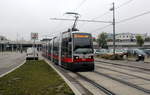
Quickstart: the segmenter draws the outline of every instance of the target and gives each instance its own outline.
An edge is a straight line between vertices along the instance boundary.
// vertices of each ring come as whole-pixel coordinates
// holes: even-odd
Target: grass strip
[[[28,61],[23,65],[19,68],[15,70],[7,75],[1,78],[0,79],[0,95],[74,95],[74,94],[67,84],[64,81],[47,63],[43,60],[35,61],[30,61],[32,60]]]

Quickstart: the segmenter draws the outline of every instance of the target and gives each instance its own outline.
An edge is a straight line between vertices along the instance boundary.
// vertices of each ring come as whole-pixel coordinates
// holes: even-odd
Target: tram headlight
[[[79,56],[74,56],[75,59],[79,59]]]

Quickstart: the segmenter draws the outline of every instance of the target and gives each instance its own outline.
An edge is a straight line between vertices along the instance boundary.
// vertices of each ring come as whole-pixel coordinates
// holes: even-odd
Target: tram
[[[69,30],[67,31],[62,33],[56,37],[53,38],[45,44],[44,44],[42,49],[43,53],[44,57],[45,56],[57,65],[58,65],[64,68],[74,71],[85,69],[85,70],[92,71],[94,70],[94,63],[93,46],[92,35],[89,33],[71,32]]]

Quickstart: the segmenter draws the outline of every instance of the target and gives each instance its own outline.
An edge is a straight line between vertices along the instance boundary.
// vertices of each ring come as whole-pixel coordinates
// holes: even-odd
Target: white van
[[[37,48],[29,48],[27,49],[26,60],[33,60],[31,59],[35,60],[38,60],[38,53]]]

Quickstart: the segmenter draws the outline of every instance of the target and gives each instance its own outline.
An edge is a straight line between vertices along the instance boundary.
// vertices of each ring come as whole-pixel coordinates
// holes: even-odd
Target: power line
[[[125,2],[119,6],[114,9],[118,9],[132,2],[134,0],[129,0]]]
[[[96,21],[93,19],[97,19],[104,16],[109,13],[111,12],[109,11],[108,11],[103,14],[97,17],[96,17],[91,20],[78,20],[80,21],[93,22],[103,22],[106,23],[104,22],[108,23],[108,21]],[[119,22],[117,22],[117,24],[125,21],[130,20],[134,18],[136,18],[143,15],[147,14],[148,13],[144,13],[140,15],[139,15],[129,18],[122,20]],[[118,9],[128,4],[134,0],[130,0],[125,2],[124,3],[114,9]],[[93,31],[96,31],[104,29],[112,25],[113,24],[109,24],[109,25],[104,26]],[[78,6],[76,9],[81,7],[87,0],[83,0]],[[72,19],[63,19],[66,20],[74,20]],[[58,19],[54,18],[52,18],[56,20]],[[61,20],[63,20],[62,18]],[[110,21],[109,23],[111,23]],[[149,11],[149,13],[150,13],[150,12]],[[59,20],[60,20],[60,19],[59,18]]]
[[[80,8],[87,0],[83,0],[75,9],[76,10]]]
[[[121,20],[118,22],[115,23],[118,24],[128,21],[129,21],[133,19],[137,19],[136,18],[149,14],[150,14],[150,11],[146,11],[148,12],[145,12],[141,14],[135,16],[125,19]],[[95,31],[94,29],[95,32],[99,30],[102,30],[106,28],[111,26],[113,24],[109,24],[109,25],[104,26],[100,28],[97,28]]]
[[[129,0],[125,2],[119,6],[114,9],[118,9],[132,2],[134,0]],[[108,11],[104,13],[92,19],[92,20],[100,18],[110,13],[110,11]]]
[[[100,18],[108,14],[110,11],[108,11],[104,13],[92,19],[92,20]]]
[[[92,31],[97,32],[98,30],[102,30],[108,27],[112,26],[112,24],[107,24],[109,25],[106,25],[102,27],[98,28]]]
[[[67,27],[60,29],[54,32],[52,32],[48,34],[41,35],[42,37],[46,37],[46,36],[50,37],[60,33],[60,31],[62,31]]]
[[[119,6],[114,9],[118,9],[132,2],[134,0],[129,0],[123,3]],[[102,17],[110,13],[110,11],[106,11],[106,12],[96,17],[91,19],[92,20],[94,20]],[[86,24],[84,22],[81,26],[80,24],[80,27]],[[82,0],[84,1],[86,0]],[[101,29],[101,28],[100,27],[100,29]],[[96,28],[96,30],[97,30],[97,29]]]
[[[86,22],[91,22],[104,23],[113,23],[110,21],[104,21],[92,20],[79,20],[77,21]],[[70,21],[74,21],[74,19],[70,19],[60,18],[49,18],[52,20],[61,20]]]
[[[149,14],[150,14],[150,11],[145,12],[138,15],[131,17],[121,20],[118,22],[117,21],[117,25],[118,23],[122,23],[136,18]]]

